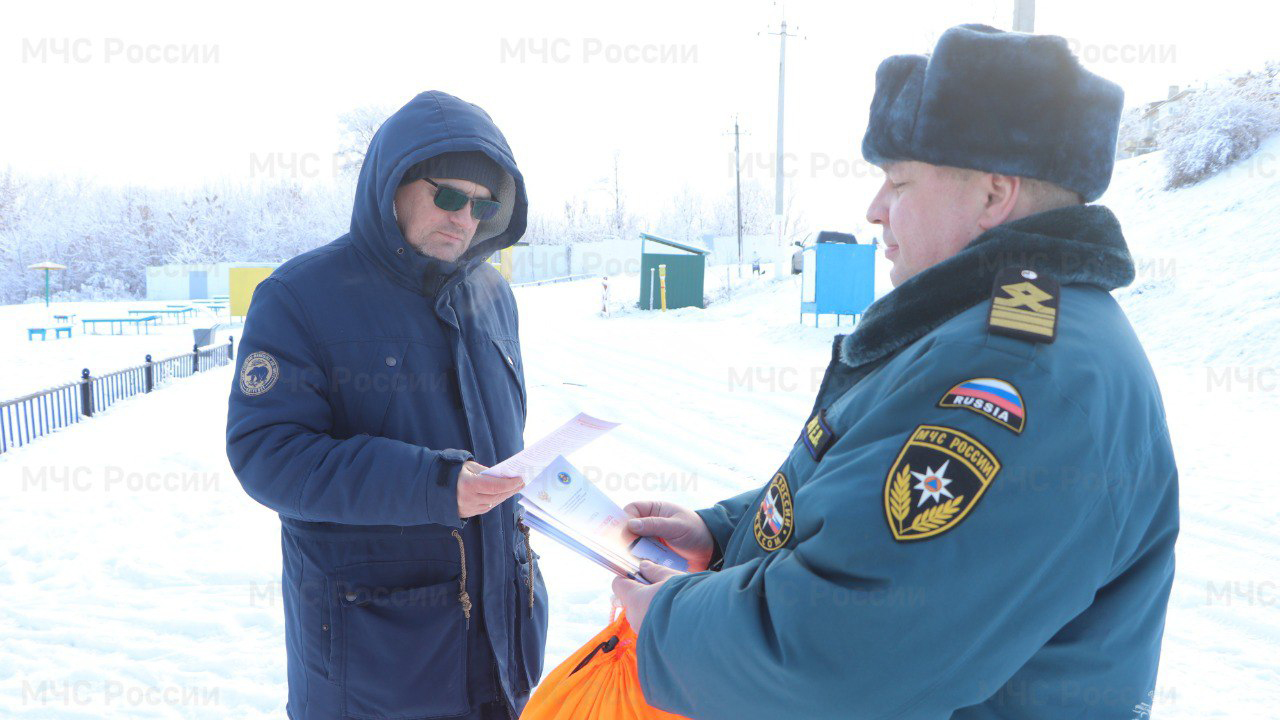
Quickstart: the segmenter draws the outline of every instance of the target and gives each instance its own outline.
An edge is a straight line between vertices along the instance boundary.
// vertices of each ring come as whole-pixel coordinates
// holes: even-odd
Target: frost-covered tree
[[[365,105],[339,115],[339,147],[338,154],[343,172],[358,174],[373,136],[385,120],[393,114],[396,108],[384,105]]]
[[[1280,131],[1280,65],[1270,63],[1265,70],[1217,82],[1187,97],[1180,113],[1161,132],[1160,143],[1165,149],[1166,187],[1175,188],[1200,182],[1234,163],[1252,156],[1267,137]]]
[[[109,188],[83,180],[24,177],[9,171],[0,176],[0,302],[11,303],[37,299],[43,292],[43,275],[26,269],[31,264],[48,259],[69,266],[50,275],[55,296],[61,299],[120,299],[145,295],[145,267],[169,263],[233,261],[279,262],[332,240],[349,228],[353,186],[348,180],[305,187],[286,183],[248,187],[222,186],[183,192],[135,187]]]
[[[696,242],[701,235],[709,231],[711,218],[705,209],[706,203],[703,197],[690,186],[685,185],[673,196],[661,213],[656,224],[657,234],[681,242]]]
[[[773,228],[773,195],[759,180],[751,179],[742,184],[741,195],[743,235],[761,235],[770,233]],[[716,203],[709,231],[718,236],[737,235],[737,191],[732,186]]]

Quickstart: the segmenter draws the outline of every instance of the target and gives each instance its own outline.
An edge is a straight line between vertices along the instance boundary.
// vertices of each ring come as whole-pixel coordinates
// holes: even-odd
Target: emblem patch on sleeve
[[[1018,390],[1011,383],[993,378],[976,378],[967,380],[952,387],[938,403],[938,407],[947,408],[964,408],[988,418],[1020,435],[1025,427],[1026,415],[1025,404]]]
[[[974,438],[962,432],[944,426],[920,425],[915,429],[888,472],[884,492],[886,518],[893,538],[902,543],[936,536],[955,528],[976,505],[1000,470],[1001,465],[996,455]]]
[[[256,396],[267,392],[276,383],[280,376],[279,366],[275,358],[265,351],[256,351],[246,357],[242,364],[239,379],[239,387],[242,393],[248,396]]]
[[[819,461],[823,455],[835,440],[835,436],[825,419],[825,408],[820,410],[807,422],[802,435],[802,441],[815,462]]]
[[[990,332],[1034,342],[1052,343],[1056,336],[1057,310],[1060,291],[1058,281],[1028,269],[1006,268],[997,274],[994,285],[988,325]]]
[[[780,548],[790,539],[794,526],[794,516],[792,496],[786,476],[780,470],[772,480],[757,511],[754,522],[754,534],[757,541],[764,550],[771,552]]]

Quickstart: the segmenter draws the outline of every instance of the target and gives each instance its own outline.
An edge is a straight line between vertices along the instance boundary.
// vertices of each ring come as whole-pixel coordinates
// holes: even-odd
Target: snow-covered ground
[[[223,425],[232,369],[220,368],[121,404],[101,416],[0,458],[0,717],[61,718],[141,717],[282,718],[284,687],[277,520],[242,493],[224,458]],[[1276,497],[1269,433],[1280,424],[1280,285],[1280,228],[1271,219],[1280,206],[1280,175],[1253,161],[1199,186],[1174,192],[1158,191],[1158,156],[1123,162],[1106,202],[1117,210],[1141,265],[1139,283],[1119,294],[1158,368],[1182,473],[1183,526],[1154,716],[1164,719],[1280,717],[1280,502]],[[836,328],[797,324],[799,286],[793,277],[734,280],[733,295],[706,308],[644,314],[625,310],[639,290],[634,278],[612,279],[614,317],[601,319],[599,280],[517,289],[530,402],[528,437],[538,437],[580,410],[624,424],[572,459],[619,501],[656,496],[699,507],[765,482],[786,454],[812,401]],[[610,607],[606,573],[536,537],[551,595],[550,668],[602,627]],[[33,364],[12,351],[0,360],[0,373],[17,394],[79,373],[81,350],[62,340],[65,357],[51,351]],[[135,364],[143,353],[166,354],[160,337],[84,339],[101,364]],[[173,334],[174,352],[186,350],[191,337],[184,326]],[[1276,158],[1280,140],[1262,149]]]
[[[1274,137],[1253,157],[1202,184],[1172,192],[1160,191],[1163,167],[1157,154],[1122,162],[1104,202],[1116,211],[1139,264],[1138,281],[1117,294],[1143,341],[1161,382],[1180,472],[1182,530],[1177,549],[1178,568],[1165,635],[1156,706],[1158,718],[1280,718],[1280,497],[1271,478],[1273,432],[1280,427],[1280,223],[1280,137]]]
[[[94,375],[144,363],[147,353],[157,360],[192,351],[194,328],[206,328],[230,321],[226,314],[218,315],[209,309],[199,308],[182,322],[170,317],[145,329],[125,326],[121,335],[110,335],[107,324],[101,324],[88,334],[83,331],[82,318],[129,318],[128,311],[164,308],[169,301],[136,300],[115,302],[53,302],[46,308],[43,302],[17,305],[0,305],[0,336],[11,349],[0,360],[0,399],[9,399],[48,387],[72,382],[80,378],[82,369],[89,368]],[[55,340],[53,330],[47,331],[47,340],[28,340],[28,327],[54,327],[54,314],[75,314],[71,336]],[[231,333],[218,330],[214,341],[224,344]]]

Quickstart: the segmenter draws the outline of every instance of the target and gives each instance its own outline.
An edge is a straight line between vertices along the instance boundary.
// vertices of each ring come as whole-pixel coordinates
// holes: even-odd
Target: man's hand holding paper
[[[714,541],[703,520],[694,512],[669,502],[648,500],[629,503],[623,510],[630,518],[625,525],[628,531],[636,535],[660,540],[687,561],[689,572],[699,572],[708,568],[714,549]]]
[[[526,485],[520,477],[499,477],[483,474],[488,469],[479,463],[472,461],[467,461],[460,467],[457,479],[457,497],[459,518],[467,518],[486,513],[523,489]]]
[[[560,531],[548,534],[620,575],[634,579],[639,579],[639,561],[645,559],[675,570],[684,571],[689,566],[685,558],[665,545],[629,531],[625,525],[631,517],[562,456],[558,456],[526,486],[520,503],[538,519]]]

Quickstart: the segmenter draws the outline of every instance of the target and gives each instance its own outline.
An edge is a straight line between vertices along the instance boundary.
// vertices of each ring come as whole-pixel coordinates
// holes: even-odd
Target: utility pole
[[[615,212],[614,217],[617,234],[619,238],[623,237],[623,225],[624,223],[622,205],[620,193],[619,170],[619,159],[620,151],[615,150],[614,155],[614,180],[615,202]]]
[[[740,279],[742,275],[743,239],[742,209],[741,205],[740,158],[740,133],[738,117],[735,113],[735,118],[733,134],[734,138],[735,174],[736,196],[736,216],[737,246],[738,250],[737,257],[738,272]]]
[[[735,137],[735,182],[736,204],[736,221],[738,256],[738,271],[741,279],[742,273],[743,239],[740,171],[739,148],[739,125],[737,116],[735,115],[734,133]]]
[[[782,245],[783,220],[784,168],[784,133],[785,65],[786,38],[796,34],[787,32],[787,24],[784,18],[781,22],[780,31],[768,33],[780,36],[780,51],[778,97],[777,144],[775,163],[776,172],[775,185],[775,219],[778,235],[778,245]]]
[[[1014,0],[1013,31],[1020,32],[1030,33],[1034,32],[1035,7],[1035,0]]]

